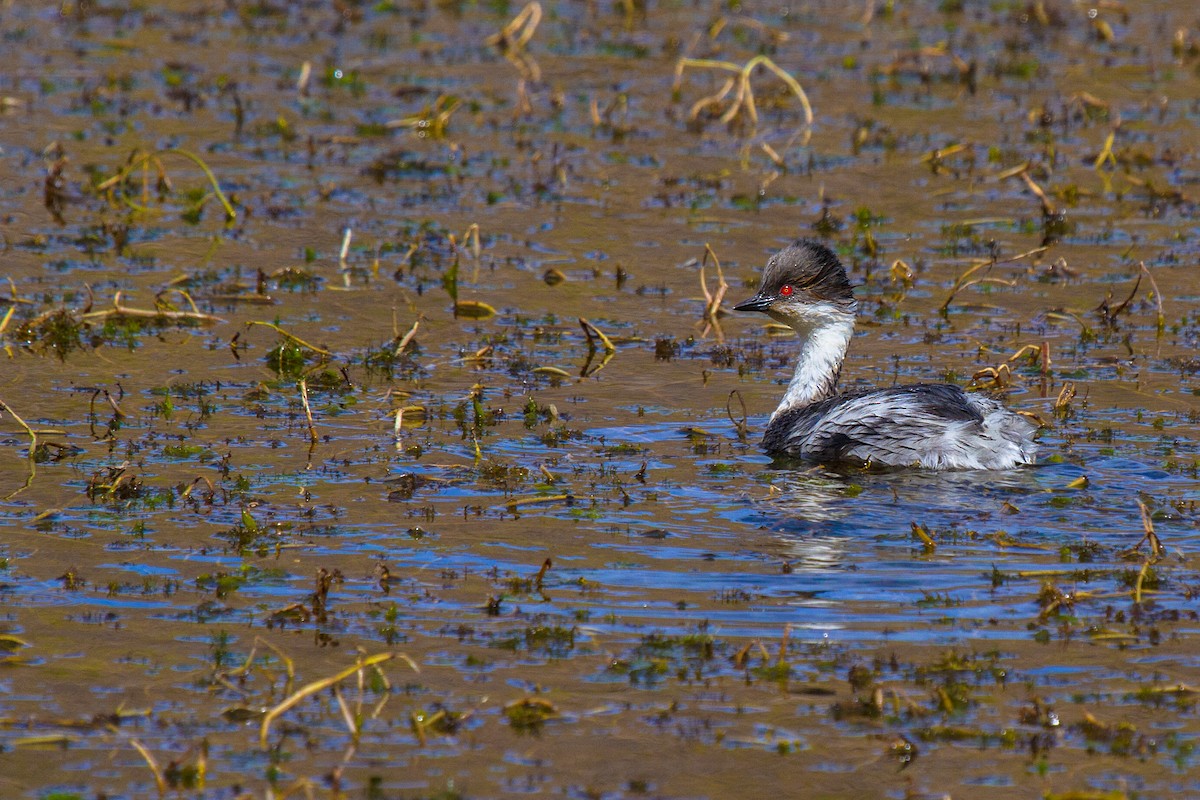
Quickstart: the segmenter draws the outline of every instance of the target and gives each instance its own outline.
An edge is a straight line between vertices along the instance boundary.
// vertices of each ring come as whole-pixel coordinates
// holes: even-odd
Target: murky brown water
[[[948,3],[547,4],[524,50],[514,28],[507,60],[487,40],[523,10],[518,5],[430,4],[226,4],[154,8],[100,3],[0,10],[7,69],[0,79],[0,215],[4,275],[0,439],[0,797],[156,797],[252,797],[1067,797],[1196,795],[1197,412],[1200,22],[1179,4]],[[755,442],[787,376],[793,342],[738,314],[706,331],[698,261],[711,244],[739,301],[772,250],[798,235],[825,235],[851,266],[864,308],[843,381],[873,385],[970,377],[990,366],[1013,407],[1045,418],[1040,465],[1008,474],[857,473],[769,463]],[[745,63],[764,54],[803,83],[816,119],[764,68],[751,76],[759,124],[692,106],[720,89],[727,73],[695,65],[672,90],[681,56]],[[320,690],[274,716],[261,746],[262,712],[380,652],[405,655]],[[1141,502],[1166,550],[1155,560],[1144,542]],[[615,353],[588,344],[580,316],[612,338]],[[211,170],[237,218],[229,223],[199,163]],[[464,311],[485,302],[496,314],[455,317],[452,287]],[[158,154],[104,189],[137,152]],[[739,437],[738,390],[754,430]],[[1028,345],[1052,357],[1007,359]]]

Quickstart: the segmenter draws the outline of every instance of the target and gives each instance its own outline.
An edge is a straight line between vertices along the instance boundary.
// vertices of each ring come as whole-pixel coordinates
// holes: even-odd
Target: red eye
[[[790,285],[783,285],[779,291],[779,295],[784,297],[788,297],[792,295],[794,291],[793,287]]]

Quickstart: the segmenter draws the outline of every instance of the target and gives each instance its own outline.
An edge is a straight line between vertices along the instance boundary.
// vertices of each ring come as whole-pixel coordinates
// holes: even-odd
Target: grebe
[[[801,349],[793,376],[764,433],[763,446],[769,453],[822,461],[940,469],[1005,469],[1033,462],[1036,450],[1032,437],[1038,426],[992,399],[967,392],[955,384],[921,384],[839,394],[836,385],[854,328],[857,305],[844,268],[834,253],[819,242],[801,238],[767,260],[759,294],[733,307],[740,311],[760,311],[795,330],[801,340]]]

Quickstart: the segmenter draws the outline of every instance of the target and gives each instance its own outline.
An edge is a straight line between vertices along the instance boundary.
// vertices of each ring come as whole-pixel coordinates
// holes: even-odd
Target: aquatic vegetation
[[[172,191],[173,183],[163,164],[163,157],[176,156],[189,160],[200,169],[208,183],[211,193],[193,189],[184,193],[187,201],[181,214],[182,219],[193,224],[197,223],[208,199],[216,199],[223,209],[226,223],[231,224],[237,220],[237,213],[208,164],[197,154],[183,148],[170,148],[161,151],[149,152],[137,150],[131,153],[126,162],[114,175],[95,184],[94,191],[104,196],[112,203],[121,203],[136,211],[149,212],[153,210],[149,205],[150,169],[154,170],[158,199],[162,199]],[[134,193],[140,189],[140,200],[133,200]],[[140,182],[134,180],[135,174],[141,174]]]
[[[377,3],[320,8],[258,1],[181,15],[81,2],[49,15],[15,3],[4,16],[13,77],[0,92],[6,126],[0,307],[0,604],[0,738],[6,791],[30,796],[467,797],[528,793],[604,796],[704,796],[752,777],[757,793],[793,796],[798,774],[813,796],[1152,796],[1195,793],[1195,655],[1200,313],[1194,282],[1197,33],[1176,5],[907,3],[710,9],[622,0],[613,4]],[[790,364],[793,331],[728,315],[728,288],[754,289],[765,255],[799,235],[819,235],[846,260],[862,303],[859,334],[841,380],[853,389],[949,378],[1037,418],[1043,459],[1032,469],[975,477],[771,462],[755,445]],[[68,67],[83,57],[105,67],[86,76]]]
[[[734,73],[715,94],[703,98],[692,105],[688,117],[690,121],[696,122],[702,112],[708,111],[711,116],[728,125],[740,122],[752,132],[757,126],[759,119],[751,78],[759,67],[764,67],[778,77],[799,102],[803,111],[805,126],[812,126],[814,115],[806,93],[796,79],[767,56],[759,55],[750,59],[743,65],[718,60],[686,57],[679,59],[676,66],[673,94],[678,97],[686,68],[721,70]],[[727,108],[721,108],[721,104],[732,90],[734,94]]]

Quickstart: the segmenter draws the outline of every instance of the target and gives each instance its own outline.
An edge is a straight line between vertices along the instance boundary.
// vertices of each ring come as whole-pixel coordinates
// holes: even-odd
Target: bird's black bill
[[[760,293],[734,306],[734,310],[739,311],[756,311],[765,312],[776,298]]]

